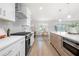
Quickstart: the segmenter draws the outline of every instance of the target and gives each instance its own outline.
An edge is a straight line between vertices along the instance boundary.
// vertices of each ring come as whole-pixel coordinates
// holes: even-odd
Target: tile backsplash
[[[5,31],[6,33],[8,28],[10,29],[10,33],[12,33],[22,31],[21,25],[20,25],[16,22],[10,22],[2,20],[0,20],[0,28],[3,28]]]
[[[8,27],[9,24],[10,23],[0,19],[0,28],[2,28],[6,31],[9,26]]]

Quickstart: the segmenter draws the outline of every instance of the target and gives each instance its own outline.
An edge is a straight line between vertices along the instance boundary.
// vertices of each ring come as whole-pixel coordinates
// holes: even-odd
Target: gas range
[[[30,32],[19,32],[10,34],[12,36],[25,36],[25,56],[27,56],[29,52],[30,46],[30,42],[32,33]]]
[[[15,33],[10,34],[12,35],[27,35],[32,33],[30,32],[19,32]]]

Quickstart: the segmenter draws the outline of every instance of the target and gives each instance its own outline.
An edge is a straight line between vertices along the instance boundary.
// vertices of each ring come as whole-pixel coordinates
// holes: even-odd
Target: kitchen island
[[[61,55],[65,54],[64,55],[66,54],[60,52],[60,51],[65,52],[69,55],[75,55],[73,54],[78,55],[79,55],[79,51],[78,53],[79,49],[79,38],[78,40],[79,35],[69,34],[66,32],[51,32],[50,37],[50,41],[52,44],[57,50],[60,54]],[[72,46],[72,47],[71,48],[71,46]]]
[[[69,39],[69,40],[74,42],[75,43],[79,44],[79,34],[69,34],[66,32],[51,32],[61,36]]]

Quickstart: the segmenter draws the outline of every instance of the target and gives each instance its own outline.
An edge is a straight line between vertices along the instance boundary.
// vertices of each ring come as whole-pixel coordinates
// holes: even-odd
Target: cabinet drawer
[[[14,51],[13,46],[9,46],[11,47],[8,47],[0,51],[0,56],[5,56],[10,55],[13,51],[13,49]]]
[[[7,47],[0,51],[0,56],[10,56],[14,54],[15,52],[16,54],[17,48],[19,51],[18,46],[19,48],[18,43],[13,43],[13,44]]]
[[[21,39],[23,40],[19,41],[20,49],[20,56],[25,56],[25,39]]]
[[[13,43],[1,50],[0,51],[0,56],[13,56],[20,55],[22,52],[22,55],[25,55],[25,39],[23,39],[25,38],[21,39]]]

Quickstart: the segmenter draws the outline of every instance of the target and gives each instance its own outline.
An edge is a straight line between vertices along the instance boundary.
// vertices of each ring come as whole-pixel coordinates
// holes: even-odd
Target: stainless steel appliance
[[[75,41],[72,41],[67,38],[63,37],[64,41],[63,39],[63,47],[64,47],[72,53],[77,56],[79,56],[79,43]]]
[[[27,56],[30,48],[30,40],[32,33],[30,32],[20,32],[11,34],[13,36],[14,35],[25,36],[25,56]]]

